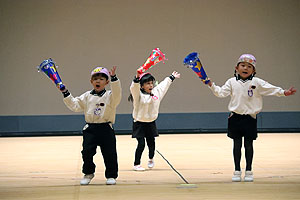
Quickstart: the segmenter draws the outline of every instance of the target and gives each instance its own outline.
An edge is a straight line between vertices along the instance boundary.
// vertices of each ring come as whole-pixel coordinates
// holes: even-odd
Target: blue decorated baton
[[[201,63],[197,52],[193,52],[191,53],[185,57],[183,62],[184,66],[185,66],[192,69],[205,84],[208,84],[210,81]]]

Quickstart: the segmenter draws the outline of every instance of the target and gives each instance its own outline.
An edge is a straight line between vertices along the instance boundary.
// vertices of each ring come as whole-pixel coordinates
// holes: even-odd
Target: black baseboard
[[[33,116],[0,116],[0,137],[14,137],[37,136],[65,136],[82,135],[82,128],[85,123],[83,115],[37,115]],[[225,133],[227,130],[227,118],[229,113],[225,112],[218,113],[160,113],[157,122],[158,131],[162,134],[191,133],[199,134],[200,133]],[[300,132],[300,112],[263,112],[258,115],[258,131],[261,133],[275,133],[279,132],[294,133]],[[132,126],[132,118],[131,114],[117,114],[114,128],[117,135],[126,135],[131,134]]]

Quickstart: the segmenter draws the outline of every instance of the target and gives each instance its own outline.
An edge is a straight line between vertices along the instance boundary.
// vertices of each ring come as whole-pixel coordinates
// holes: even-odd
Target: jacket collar
[[[150,94],[145,91],[144,89],[140,88],[140,91],[144,94],[152,96],[154,95],[151,93]]]
[[[98,93],[93,89],[90,93],[91,94],[95,96],[97,96],[101,97],[105,94],[106,90],[104,89]]]
[[[238,74],[236,75],[235,75],[237,82],[239,80],[243,82],[248,82],[246,81],[252,80],[255,74],[250,75],[249,77],[244,80],[240,78],[242,77]]]

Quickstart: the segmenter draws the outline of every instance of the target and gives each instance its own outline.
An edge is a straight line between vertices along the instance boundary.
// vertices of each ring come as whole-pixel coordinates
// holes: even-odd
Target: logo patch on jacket
[[[101,114],[102,109],[100,108],[105,106],[105,104],[103,103],[97,103],[96,106],[97,107],[94,111],[94,115],[100,116]]]
[[[255,85],[251,85],[248,91],[248,96],[251,97],[253,96],[253,90],[257,87]]]

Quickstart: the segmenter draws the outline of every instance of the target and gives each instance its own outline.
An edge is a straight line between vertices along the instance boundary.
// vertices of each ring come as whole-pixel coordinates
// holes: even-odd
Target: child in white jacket
[[[135,158],[133,170],[138,171],[143,171],[146,169],[140,166],[141,161],[141,157],[145,146],[145,137],[149,151],[149,155],[148,168],[154,168],[154,163],[153,159],[155,150],[155,137],[159,136],[156,125],[155,121],[158,116],[160,103],[169,88],[171,84],[176,78],[180,78],[180,74],[178,72],[174,71],[171,76],[167,77],[160,83],[156,87],[154,84],[155,78],[149,73],[145,73],[141,74],[137,73],[130,87],[131,94],[129,100],[133,101],[133,128],[132,137],[137,139],[138,143],[135,154]]]
[[[72,96],[66,88],[63,92],[64,98],[64,102],[69,109],[75,112],[84,112],[86,124],[83,129],[83,148],[82,152],[83,165],[82,172],[85,174],[83,178],[80,182],[81,185],[88,185],[93,178],[96,166],[93,161],[93,157],[96,153],[97,146],[100,146],[106,168],[105,173],[105,177],[107,178],[106,185],[112,185],[116,184],[116,179],[118,176],[118,168],[116,144],[116,139],[114,130],[112,125],[115,121],[116,109],[121,100],[121,84],[115,73],[117,67],[115,67],[109,72],[106,68],[98,67],[91,72],[91,79],[90,81],[94,89],[85,93],[77,97]],[[108,78],[111,78],[111,90],[106,91],[105,87],[110,82]]]
[[[256,71],[256,60],[254,56],[250,54],[242,54],[238,60],[235,69],[235,77],[228,79],[224,85],[220,87],[211,81],[208,83],[209,87],[215,96],[222,98],[229,96],[231,97],[228,107],[229,111],[231,112],[228,119],[228,137],[233,139],[233,153],[235,169],[232,179],[232,181],[237,182],[241,181],[241,174],[242,174],[240,165],[241,157],[242,139],[244,136],[244,143],[246,163],[246,167],[244,181],[249,182],[253,181],[252,163],[253,157],[253,140],[256,140],[257,136],[257,121],[256,116],[262,109],[263,102],[262,99],[263,96],[286,96],[293,95],[296,91],[292,86],[289,90],[285,90],[279,87],[273,85],[259,78],[255,77]]]

